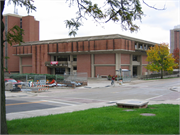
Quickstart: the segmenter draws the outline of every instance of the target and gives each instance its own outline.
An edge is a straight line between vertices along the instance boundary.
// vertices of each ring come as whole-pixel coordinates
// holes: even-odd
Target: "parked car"
[[[22,87],[21,83],[18,83],[15,79],[7,78],[5,80],[4,78],[5,84],[8,82],[12,83],[13,85],[13,89],[9,90],[12,91],[21,91],[21,87]]]

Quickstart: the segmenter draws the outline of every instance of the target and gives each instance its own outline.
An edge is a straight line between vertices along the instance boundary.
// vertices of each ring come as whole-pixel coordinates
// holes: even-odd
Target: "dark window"
[[[137,61],[137,56],[135,55],[133,55],[133,61]]]
[[[54,56],[54,61],[56,61],[56,56]]]
[[[73,56],[73,61],[77,61],[77,56]]]
[[[20,28],[22,28],[22,18],[20,18]]]
[[[55,68],[55,74],[64,74],[65,70],[65,68]]]
[[[22,18],[20,18],[20,27],[22,30]],[[21,35],[22,37],[22,32]]]
[[[68,61],[68,56],[58,56],[57,59],[57,61]]]
[[[77,67],[73,67],[73,70],[77,70]]]

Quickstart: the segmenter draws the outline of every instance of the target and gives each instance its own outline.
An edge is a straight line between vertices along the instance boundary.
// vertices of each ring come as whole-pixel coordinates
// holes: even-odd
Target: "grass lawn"
[[[8,129],[9,134],[179,134],[179,105],[161,104],[159,105],[150,105],[146,108],[140,109],[132,109],[135,111],[126,111],[125,112],[126,108],[119,108],[116,106],[97,108],[80,111],[69,113],[54,115],[36,117],[32,118],[20,119],[15,120],[7,121]],[[150,113],[157,114],[154,116],[145,116],[139,115],[142,113]]]

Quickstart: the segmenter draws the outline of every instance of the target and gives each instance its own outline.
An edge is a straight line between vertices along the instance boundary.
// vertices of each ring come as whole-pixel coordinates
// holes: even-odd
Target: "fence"
[[[157,74],[143,75],[138,77],[138,78],[143,80],[154,79],[158,79],[159,78],[160,79],[161,78],[161,74],[159,73]],[[163,78],[170,78],[175,77],[179,77],[179,74],[175,73],[176,74],[167,74],[167,73],[163,75]]]
[[[83,86],[87,85],[87,81],[88,77],[87,73],[67,73],[63,75],[56,75],[56,80],[57,84],[63,84],[68,86],[71,87]],[[64,80],[59,80],[58,78],[59,76],[63,76]]]
[[[26,75],[18,74],[15,76],[13,76],[13,80],[14,79],[19,83],[21,84],[21,89],[28,89],[32,91],[40,91],[49,89],[47,88],[41,88],[44,87],[46,84],[46,75]]]
[[[131,71],[126,69],[122,69],[122,70],[121,74],[119,70],[116,70],[117,80],[118,81],[122,79],[123,79],[123,82],[130,82],[131,80]]]
[[[131,71],[123,71],[122,74],[123,78],[123,82],[131,82]]]
[[[87,77],[88,79],[87,73],[78,73],[74,74],[67,74],[61,75],[63,74],[53,75],[48,75],[50,74],[44,75],[29,75],[17,74],[14,76],[11,77],[19,82],[17,83],[21,83],[21,89],[32,89],[37,91],[38,90],[42,90],[43,86],[44,87],[62,86],[62,87],[66,86],[69,87],[73,87],[87,85]],[[45,89],[43,89],[43,90],[47,90]]]

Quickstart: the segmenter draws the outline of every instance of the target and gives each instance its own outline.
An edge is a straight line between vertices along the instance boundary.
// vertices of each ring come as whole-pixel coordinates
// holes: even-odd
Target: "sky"
[[[149,41],[157,43],[170,43],[170,30],[175,28],[174,26],[180,25],[180,0],[145,0],[146,3],[157,8],[162,9],[165,5],[166,10],[156,10],[149,7],[142,3],[142,0],[141,1],[142,9],[145,15],[142,18],[141,22],[137,20],[136,24],[141,28],[138,32],[131,33],[130,31],[126,31],[121,28],[121,25],[111,22],[101,25],[94,23],[93,19],[89,18],[83,21],[83,26],[79,28],[76,37],[93,36],[101,35],[116,34],[120,34],[132,37]],[[64,22],[65,20],[69,20],[76,17],[77,5],[76,7],[75,3],[73,7],[69,8],[69,3],[64,0],[34,0],[34,5],[36,6],[37,10],[30,13],[29,15],[33,15],[40,23],[40,40],[48,40],[66,38],[70,38],[69,34],[68,36],[69,31]],[[13,3],[10,4],[6,3],[5,8],[3,14],[14,13],[14,7]],[[16,9],[18,11],[18,15],[24,16],[28,15],[26,9],[19,6],[17,6]],[[93,1],[101,3],[106,0],[91,0]]]

